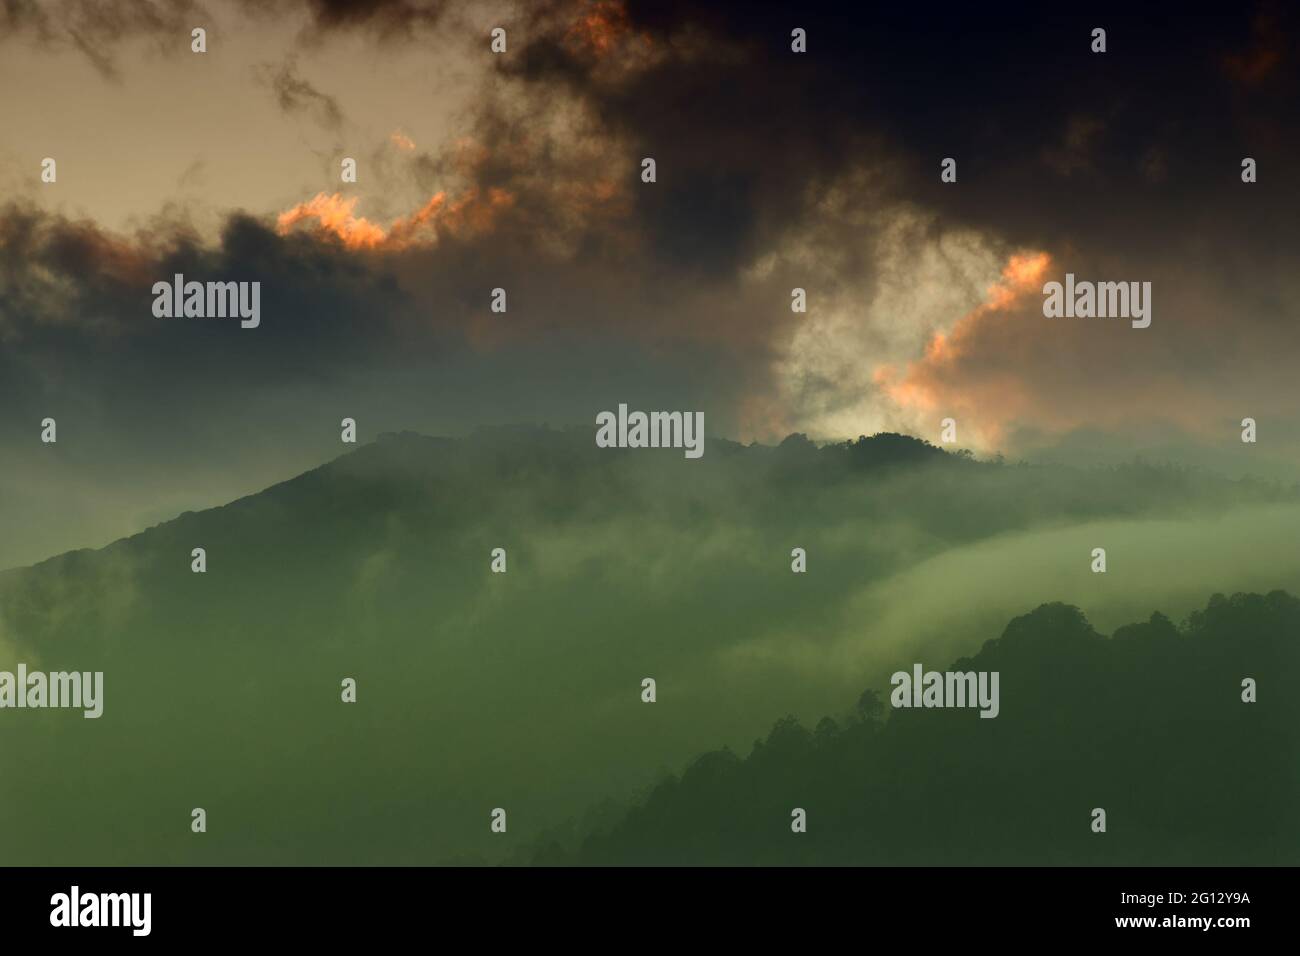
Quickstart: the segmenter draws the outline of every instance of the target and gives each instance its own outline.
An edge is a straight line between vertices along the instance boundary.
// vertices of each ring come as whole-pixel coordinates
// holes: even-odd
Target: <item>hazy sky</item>
[[[0,568],[106,541],[172,515],[253,492],[339,453],[338,420],[356,417],[362,442],[393,428],[460,434],[480,424],[514,421],[587,422],[613,406],[703,410],[709,434],[772,441],[794,430],[829,439],[895,428],[937,441],[941,418],[956,418],[959,443],[984,453],[1102,463],[1142,454],[1293,479],[1300,452],[1297,128],[1296,18],[1283,4],[1247,4],[1211,23],[1176,5],[1129,15],[1122,6],[1053,15],[1033,6],[937,15],[924,6],[847,14],[819,4],[531,3],[299,0],[192,3],[8,1],[0,11],[0,362]],[[188,278],[262,282],[262,325],[153,316],[151,286],[179,271]],[[1070,271],[1081,279],[1152,282],[1152,323],[1043,317],[1041,285]],[[41,418],[58,419],[58,446],[39,443]],[[1258,445],[1239,442],[1241,418],[1259,420]],[[507,314],[488,310],[495,287],[508,290]],[[1241,182],[1242,157],[1258,161],[1258,183]],[[790,311],[792,288],[807,289],[808,313]],[[942,158],[957,159],[957,183],[940,182]],[[193,28],[206,28],[208,53],[190,52]],[[357,160],[357,183],[340,181],[342,158]],[[506,29],[506,53],[490,52],[490,30]],[[790,51],[793,28],[807,30],[807,54]],[[642,158],[657,160],[657,182],[640,181]],[[1096,26],[1107,29],[1107,53],[1089,50]],[[57,160],[57,183],[40,181],[45,157]]]

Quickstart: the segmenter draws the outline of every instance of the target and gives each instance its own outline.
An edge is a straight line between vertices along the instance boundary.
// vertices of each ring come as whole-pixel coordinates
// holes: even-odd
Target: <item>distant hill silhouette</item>
[[[569,852],[552,841],[534,849],[529,862],[547,864],[843,864],[1296,865],[1300,860],[1300,699],[1293,691],[1300,676],[1300,600],[1282,593],[1216,595],[1180,629],[1158,613],[1107,638],[1095,632],[1078,608],[1051,603],[1010,622],[1001,638],[943,670],[1001,672],[1001,714],[984,720],[971,709],[889,709],[886,693],[865,692],[856,713],[838,721],[827,717],[811,730],[786,717],[742,759],[728,749],[705,754],[653,790],[619,822]],[[789,825],[794,807],[807,810],[807,832],[795,835]],[[1243,677],[1259,681],[1258,702],[1241,701]],[[1091,810],[1106,809],[1107,832],[1091,832]]]

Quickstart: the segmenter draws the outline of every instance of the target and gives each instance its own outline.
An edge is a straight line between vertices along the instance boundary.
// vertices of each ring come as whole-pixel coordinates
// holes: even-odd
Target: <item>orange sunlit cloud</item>
[[[493,188],[483,191],[475,187],[456,200],[449,201],[445,192],[438,192],[411,216],[395,220],[386,228],[354,213],[359,198],[322,193],[279,214],[277,218],[277,231],[283,236],[303,222],[314,223],[318,231],[336,237],[347,249],[358,250],[375,249],[394,250],[436,243],[441,235],[472,237],[492,231],[498,214],[514,205],[514,197],[506,190]]]
[[[978,415],[967,415],[981,445],[992,446],[1004,436],[1009,419],[1028,406],[1029,400],[1020,382],[1009,376],[987,375],[981,379],[977,403],[956,385],[959,365],[991,327],[1006,320],[1027,295],[1040,292],[1043,279],[1052,261],[1045,251],[1012,255],[999,278],[986,292],[985,301],[958,321],[949,332],[935,332],[927,343],[921,358],[911,363],[902,375],[894,365],[881,365],[873,374],[874,383],[904,411],[931,415],[941,410],[947,413],[966,413],[978,405]]]
[[[599,75],[607,80],[612,80],[638,72],[664,52],[657,46],[648,32],[634,33],[623,0],[588,0],[577,17],[569,24],[562,37],[563,44],[571,54],[595,64]]]
[[[629,30],[627,14],[621,0],[592,0],[567,31],[565,39],[570,47],[589,51],[599,58],[612,51]]]

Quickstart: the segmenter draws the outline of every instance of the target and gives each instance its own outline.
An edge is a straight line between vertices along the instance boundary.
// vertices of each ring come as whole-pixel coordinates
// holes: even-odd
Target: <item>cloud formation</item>
[[[436,245],[439,233],[472,236],[481,235],[491,231],[500,210],[509,209],[514,199],[505,190],[491,189],[485,197],[475,190],[450,202],[444,192],[437,193],[421,208],[409,216],[395,220],[387,227],[382,227],[354,214],[357,197],[346,198],[338,193],[327,195],[322,193],[281,213],[276,220],[277,230],[282,236],[304,221],[313,221],[321,233],[336,237],[348,249],[404,249],[416,245]]]
[[[305,414],[328,405],[364,406],[378,427],[448,428],[513,418],[579,423],[620,400],[704,409],[711,433],[770,441],[795,430],[828,439],[897,428],[935,439],[941,417],[957,417],[961,443],[1011,454],[1098,433],[1120,448],[1159,428],[1187,446],[1217,447],[1246,414],[1265,420],[1272,440],[1300,438],[1300,411],[1290,379],[1300,342],[1294,228],[1300,202],[1288,176],[1299,150],[1293,13],[1267,4],[1226,18],[1212,30],[1185,9],[1160,22],[1122,9],[1105,12],[1112,51],[1094,56],[1076,19],[1036,7],[955,11],[943,32],[923,10],[884,12],[813,2],[797,10],[742,4],[570,0],[498,8],[456,3],[85,4],[4,5],[5,47],[43,77],[15,108],[17,140],[0,142],[0,175],[18,199],[0,211],[0,389],[10,404],[0,441],[22,443],[56,396],[128,445],[151,435],[163,447],[167,415],[183,416],[205,440],[242,422],[288,447]],[[263,282],[263,326],[253,335],[214,324],[153,319],[148,289],[173,275]],[[1034,283],[1070,272],[1088,279],[1153,282],[1152,328],[1045,318]],[[71,100],[56,79],[80,37],[105,61]],[[219,56],[187,54],[193,18],[212,18]],[[58,186],[40,184],[30,142],[60,159]],[[498,22],[509,31],[508,53],[492,54],[487,31]],[[160,143],[155,117],[186,101]],[[488,311],[493,288],[508,290],[508,314]],[[1258,160],[1259,182],[1240,182],[1242,157]],[[340,181],[342,157],[359,160],[357,183]],[[792,27],[807,30],[808,53],[790,51]],[[957,161],[957,182],[939,180],[944,157]],[[641,182],[642,159],[656,159],[656,182]],[[118,133],[83,133],[109,114]],[[806,290],[808,312],[790,310],[794,288]],[[258,149],[225,134],[240,125]]]

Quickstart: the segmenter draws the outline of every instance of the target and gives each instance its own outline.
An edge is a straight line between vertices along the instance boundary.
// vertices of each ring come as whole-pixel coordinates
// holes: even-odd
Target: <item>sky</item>
[[[401,428],[446,435],[513,421],[584,425],[613,407],[703,410],[708,435],[772,443],[795,431],[824,441],[895,429],[938,442],[943,418],[956,419],[958,444],[980,454],[1094,465],[1147,457],[1294,482],[1300,458],[1300,273],[1296,269],[1299,158],[1296,14],[1282,3],[1245,3],[1204,16],[1186,4],[1054,12],[1027,5],[942,13],[915,5],[844,11],[842,5],[571,0],[539,3],[451,2],[4,0],[0,12],[0,348],[0,568],[29,563],[265,488],[340,454],[339,421],[355,417],[361,442]],[[1041,286],[1069,273],[1082,279],[1152,283],[1152,325],[1138,330],[1122,319],[1045,318]],[[151,287],[173,277],[262,283],[262,324],[153,315]],[[44,417],[58,421],[58,444],[39,442]],[[1258,420],[1258,443],[1240,442],[1242,418]],[[1256,160],[1258,181],[1242,183],[1242,158]],[[507,312],[490,311],[494,288],[507,290]],[[941,181],[941,160],[956,159],[956,182]],[[806,290],[807,312],[791,311],[792,289]],[[194,28],[206,29],[207,52],[191,51]],[[807,52],[791,51],[793,29],[806,30]],[[343,159],[356,160],[357,182],[341,181]],[[1106,29],[1107,51],[1091,51],[1095,27]],[[641,181],[644,158],[656,160],[656,182]],[[57,181],[41,181],[46,157],[56,160]],[[490,48],[496,27],[505,30],[505,52]]]

